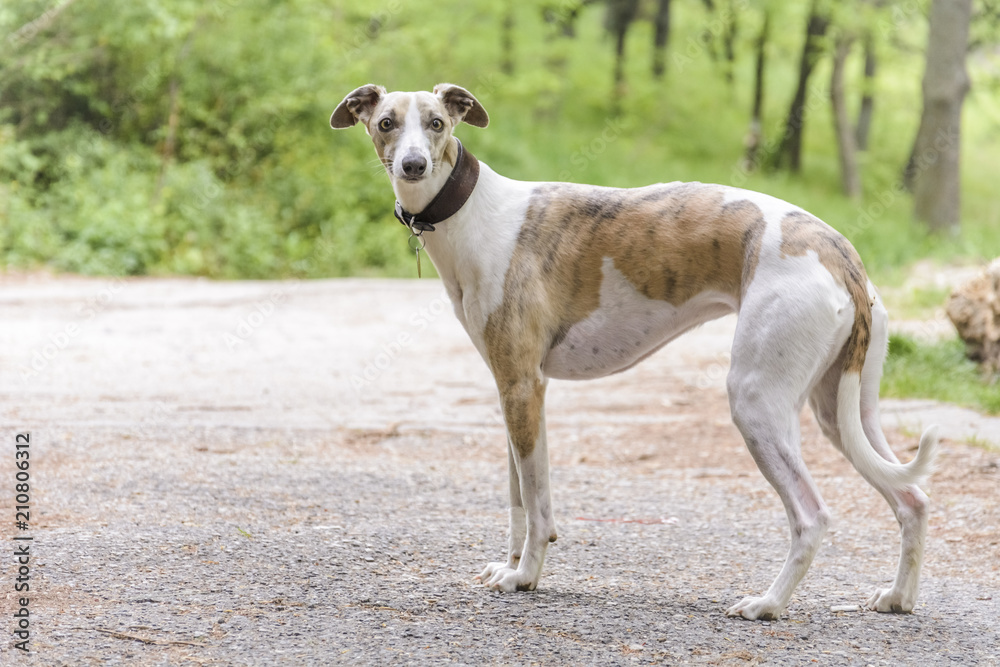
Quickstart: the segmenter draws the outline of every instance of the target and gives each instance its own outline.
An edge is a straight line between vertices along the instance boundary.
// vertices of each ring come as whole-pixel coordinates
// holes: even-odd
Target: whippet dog
[[[854,248],[843,236],[806,211],[768,195],[720,185],[676,182],[629,189],[551,182],[522,182],[502,177],[465,150],[452,133],[460,122],[486,128],[489,114],[471,93],[456,85],[440,84],[431,92],[391,92],[371,83],[349,93],[330,116],[333,129],[363,123],[391,180],[397,200],[396,214],[431,258],[446,288],[458,318],[495,377],[507,432],[510,502],[508,560],[489,564],[475,579],[502,593],[536,589],[548,545],[557,535],[551,502],[543,402],[548,378],[585,380],[627,370],[690,328],[729,313],[739,313],[727,383],[732,416],[761,472],[781,497],[791,525],[791,547],[776,580],[762,597],[746,597],[726,612],[749,619],[778,619],[813,559],[828,526],[829,512],[804,464],[800,449],[799,412],[807,398],[824,434],[886,499],[901,525],[901,555],[894,584],[870,597],[867,608],[885,612],[911,612],[916,601],[928,519],[928,498],[917,485],[930,475],[937,439],[934,428],[924,432],[915,459],[902,465],[888,446],[879,422],[878,388],[887,346],[887,313]]]

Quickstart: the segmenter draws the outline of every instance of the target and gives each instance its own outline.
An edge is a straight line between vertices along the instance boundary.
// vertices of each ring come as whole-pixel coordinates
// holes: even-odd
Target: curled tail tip
[[[928,458],[928,460],[932,460],[936,453],[937,448],[940,441],[940,428],[936,425],[931,425],[925,430],[920,439],[918,450],[918,458],[922,455]]]
[[[917,455],[914,461],[919,477],[918,484],[925,482],[928,477],[934,472],[938,445],[940,441],[940,428],[936,425],[931,425],[925,430],[920,439]]]

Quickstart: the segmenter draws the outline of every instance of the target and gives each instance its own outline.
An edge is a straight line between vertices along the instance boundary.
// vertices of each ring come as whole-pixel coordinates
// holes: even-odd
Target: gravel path
[[[729,419],[724,384],[733,319],[717,321],[678,341],[629,373],[590,383],[552,382],[547,407],[558,532],[538,592],[503,596],[477,587],[472,578],[488,560],[500,559],[506,540],[506,455],[492,379],[456,321],[437,281],[212,282],[195,280],[96,280],[33,276],[0,278],[0,517],[0,539],[7,554],[31,536],[30,654],[14,650],[17,563],[8,556],[0,566],[0,665],[221,665],[428,664],[995,665],[1000,664],[999,428],[996,421],[924,403],[886,402],[890,441],[905,459],[912,454],[920,424],[943,421],[943,455],[930,489],[934,503],[921,597],[915,614],[903,616],[830,609],[859,604],[893,575],[899,544],[894,520],[884,502],[820,436],[809,414],[803,416],[804,456],[835,516],[832,531],[781,621],[758,623],[726,618],[725,609],[744,595],[761,593],[774,577],[787,549],[787,522],[776,495],[757,471]],[[31,432],[31,530],[14,529],[15,433]]]

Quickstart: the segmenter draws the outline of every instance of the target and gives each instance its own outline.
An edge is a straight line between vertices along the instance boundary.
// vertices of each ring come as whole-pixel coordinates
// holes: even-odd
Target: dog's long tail
[[[845,454],[862,476],[876,487],[900,489],[913,484],[920,485],[932,472],[939,438],[936,427],[932,426],[925,430],[921,438],[916,456],[906,464],[892,462],[882,457],[872,446],[864,430],[861,411],[862,395],[862,375],[848,371],[841,376],[838,393],[838,425]],[[876,384],[874,388],[876,399],[872,407],[872,413],[865,416],[875,422],[869,426],[869,431],[881,433],[881,428],[878,423],[877,386],[879,372],[875,378]],[[880,372],[881,362],[879,358],[878,363]]]

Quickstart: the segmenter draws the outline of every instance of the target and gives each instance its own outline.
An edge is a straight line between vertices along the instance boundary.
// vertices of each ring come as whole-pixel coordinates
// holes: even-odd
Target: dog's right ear
[[[350,127],[356,124],[359,120],[366,125],[377,105],[386,92],[384,87],[372,84],[367,84],[356,89],[347,95],[337,107],[331,116],[330,124],[333,129],[341,129]]]

